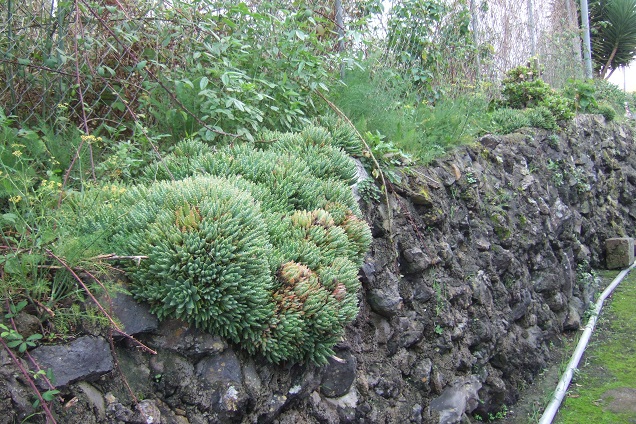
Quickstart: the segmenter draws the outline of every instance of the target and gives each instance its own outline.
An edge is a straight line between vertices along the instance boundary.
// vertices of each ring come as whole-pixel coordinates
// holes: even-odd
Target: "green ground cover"
[[[599,319],[596,330],[582,360],[556,421],[561,424],[600,423],[616,424],[636,422],[636,273],[632,272],[620,284],[604,308]],[[603,273],[605,284],[609,284],[615,273]]]

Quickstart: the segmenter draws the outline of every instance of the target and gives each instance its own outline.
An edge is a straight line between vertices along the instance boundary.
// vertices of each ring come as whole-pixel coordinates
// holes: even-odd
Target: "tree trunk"
[[[616,54],[618,49],[618,43],[616,43],[612,51],[612,52],[602,70],[601,69],[600,77],[604,79],[608,79],[611,75],[614,72],[612,71],[608,76],[607,73]]]

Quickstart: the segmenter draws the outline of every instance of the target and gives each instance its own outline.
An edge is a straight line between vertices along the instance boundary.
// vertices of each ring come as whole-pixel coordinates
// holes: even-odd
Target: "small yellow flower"
[[[93,135],[86,134],[81,136],[82,141],[86,142],[90,144],[103,141],[101,137],[96,137]]]
[[[10,197],[9,200],[11,203],[15,204],[19,203],[22,199],[22,196],[18,195],[16,196]]]
[[[15,150],[17,151],[13,151],[12,154],[17,157],[18,157],[18,158],[22,156],[22,152],[19,150]]]

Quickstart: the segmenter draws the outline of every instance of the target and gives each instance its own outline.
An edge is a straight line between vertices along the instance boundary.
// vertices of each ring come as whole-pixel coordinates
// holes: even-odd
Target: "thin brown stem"
[[[38,372],[42,370],[36,360],[32,357],[28,351],[25,351],[25,355],[27,356],[31,363],[36,369]],[[51,390],[55,389],[55,387],[51,382],[46,375],[41,376],[43,379],[47,384]],[[9,319],[9,320],[14,330],[14,331],[18,332],[18,330],[14,319],[11,315]],[[7,310],[10,310],[9,301],[7,298],[6,303]]]
[[[332,102],[327,99],[322,92],[318,90],[314,90],[315,93],[342,119],[352,128],[367,150],[377,170],[381,180],[387,208],[387,215],[389,240],[392,246],[394,243],[392,230],[393,226],[392,212],[386,179],[378,161],[374,156],[371,148],[355,126],[342,110],[341,110]]]
[[[141,260],[150,258],[148,256],[140,255],[135,255],[121,256],[113,253],[111,254],[107,254],[95,256],[90,260],[105,261],[128,260],[134,260],[139,267]]]
[[[156,354],[158,353],[122,330],[119,326],[96,298],[88,287],[75,271],[73,268],[68,265],[65,261],[54,254],[54,253],[47,249],[46,251],[49,256],[59,262],[73,277],[80,285],[102,313],[107,318],[111,324],[112,328],[124,337],[130,340],[137,345],[143,350],[152,354]],[[97,277],[86,271],[82,270],[101,286],[104,287]]]
[[[115,368],[121,376],[124,384],[132,399],[135,406],[140,413],[143,417],[146,422],[152,422],[147,415],[140,406],[139,400],[132,389],[119,364],[118,358],[115,347],[113,338],[112,331],[109,331],[109,342],[111,351],[113,358]]]
[[[5,350],[10,356],[15,365],[16,365],[25,378],[25,379],[34,392],[39,401],[46,416],[47,424],[56,424],[56,421],[47,403],[43,398],[40,392],[32,378],[29,373],[22,365],[11,349],[8,347],[3,338],[0,337],[0,342]]]

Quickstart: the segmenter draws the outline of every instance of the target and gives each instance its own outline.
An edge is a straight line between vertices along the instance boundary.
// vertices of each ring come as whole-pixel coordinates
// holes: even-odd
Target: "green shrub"
[[[323,364],[332,353],[332,347],[342,336],[345,327],[357,314],[358,271],[372,238],[368,226],[359,216],[360,212],[349,185],[355,174],[355,165],[328,131],[320,127],[309,127],[300,133],[265,133],[257,145],[239,144],[221,147],[216,152],[196,139],[182,142],[161,162],[149,166],[145,174],[148,184],[134,187],[110,203],[113,207],[86,221],[93,231],[115,229],[108,243],[109,250],[119,254],[149,256],[140,265],[127,267],[131,282],[130,291],[139,299],[150,303],[152,311],[162,318],[180,318],[236,343],[249,352],[261,354],[271,361],[311,361]],[[168,171],[178,179],[171,182]]]
[[[249,193],[238,189],[230,180],[200,177],[173,182],[159,182],[148,187],[138,186],[128,191],[121,200],[120,207],[127,210],[112,241],[112,247],[122,254],[148,256],[148,260],[126,269],[134,284],[129,288],[136,298],[148,302],[159,318],[174,317],[183,319],[209,331],[249,347],[257,344],[273,311],[268,302],[268,292],[273,285],[269,262],[271,247],[268,240],[266,225],[260,213],[258,205]]]
[[[552,94],[552,88],[541,79],[537,79],[529,81],[518,81],[504,80],[504,86],[502,93],[505,99],[505,104],[510,107],[516,109],[522,109],[535,106]]]
[[[593,82],[589,82],[578,80],[569,80],[563,90],[563,94],[574,101],[576,110],[585,113],[597,107],[596,92],[595,84]]]
[[[207,141],[224,142],[217,131],[239,135],[244,140],[257,141],[255,136],[264,129],[288,131],[296,131],[311,123],[311,117],[325,110],[324,104],[316,102],[312,98],[314,90],[328,91],[343,57],[333,53],[333,33],[318,35],[317,27],[328,27],[331,23],[327,17],[303,7],[288,7],[268,2],[258,2],[250,4],[230,2],[215,5],[223,10],[222,20],[214,13],[201,14],[196,4],[183,3],[180,15],[170,9],[156,8],[155,13],[165,23],[152,31],[126,28],[142,39],[159,31],[151,45],[173,37],[177,34],[188,42],[172,44],[169,52],[157,46],[156,53],[167,55],[180,66],[164,67],[160,74],[162,84],[150,83],[145,108],[148,116],[154,118],[154,129],[170,135],[175,141],[195,134]],[[191,16],[196,16],[196,32],[185,34],[193,24]],[[253,55],[251,45],[259,45],[260,55]],[[170,95],[166,94],[165,86],[170,90]]]
[[[599,103],[604,102],[609,104],[617,111],[624,111],[626,101],[632,111],[636,110],[636,103],[633,93],[626,93],[615,84],[603,79],[595,79],[594,84],[596,92],[596,98]]]
[[[504,98],[502,104],[503,106],[517,109],[521,109],[537,107],[545,107],[551,112],[556,121],[563,120],[571,120],[574,116],[574,101],[559,94],[540,78],[541,70],[535,63],[530,65],[517,67],[507,72],[506,77],[503,81],[503,87],[502,94]]]
[[[595,109],[595,112],[600,114],[603,115],[606,121],[609,122],[613,121],[616,117],[616,111],[610,104],[605,102],[600,102]]]
[[[553,94],[548,96],[537,105],[547,108],[553,114],[554,118],[558,121],[566,121],[570,120],[575,116],[574,107],[574,102],[570,99],[568,99],[557,94]]]
[[[495,133],[508,134],[520,128],[530,126],[530,120],[527,115],[527,114],[520,110],[510,108],[496,109],[491,115],[491,121],[490,130]]]
[[[549,109],[543,106],[537,106],[539,107],[532,108],[525,110],[525,114],[527,115],[529,122],[532,127],[548,129],[556,129],[557,125],[556,118]]]
[[[418,122],[417,132],[418,136],[417,143],[399,143],[398,146],[406,151],[411,152],[418,159],[427,162],[457,146],[467,144],[473,141],[486,123],[487,100],[483,94],[477,92],[470,95],[463,95],[437,101],[433,107],[425,104],[420,104],[417,109],[416,115]]]
[[[538,106],[521,110],[510,108],[495,109],[490,115],[491,119],[490,125],[485,128],[494,133],[506,134],[511,133],[523,127],[529,127],[542,128],[551,130],[557,128],[556,117],[546,106]]]
[[[358,70],[348,73],[342,87],[333,90],[332,95],[334,101],[352,120],[361,134],[370,135],[367,140],[373,149],[374,145],[389,146],[396,150],[390,160],[410,156],[421,162],[427,162],[443,154],[455,146],[471,142],[485,124],[484,120],[487,101],[483,95],[475,93],[437,99],[433,105],[416,97],[409,82],[399,74],[386,69],[378,69],[375,74],[368,70]],[[374,155],[382,164],[383,154]],[[391,164],[387,163],[383,169],[390,172]],[[373,63],[366,63],[368,69],[373,69]]]
[[[372,69],[372,64],[367,62],[365,70],[356,70],[347,73],[342,86],[334,88],[331,94],[332,100],[351,120],[362,134],[369,132],[373,134],[382,133],[390,142],[395,143],[417,138],[417,119],[412,115],[415,111],[414,105],[418,103],[415,96],[410,95],[411,89],[410,83],[397,73],[381,69],[374,75],[368,69]]]

